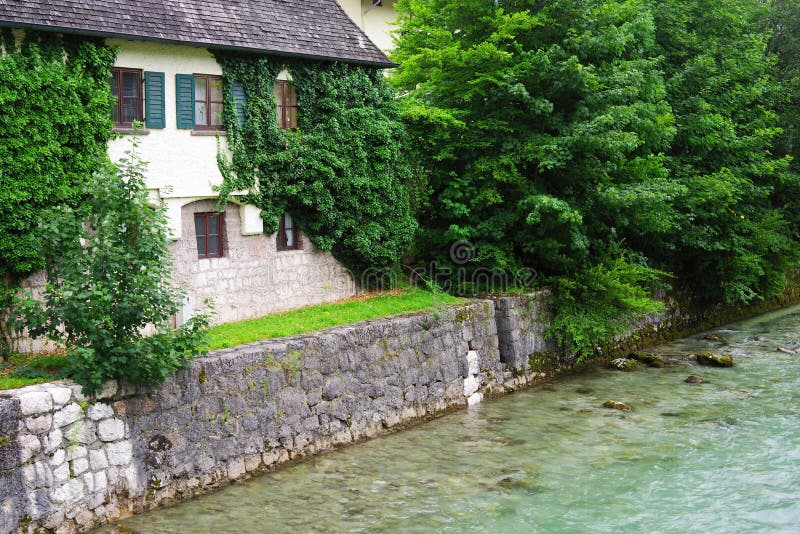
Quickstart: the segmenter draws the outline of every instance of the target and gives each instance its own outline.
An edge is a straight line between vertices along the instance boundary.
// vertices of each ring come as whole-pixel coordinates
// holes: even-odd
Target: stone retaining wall
[[[481,401],[484,395],[503,391],[504,368],[500,356],[494,310],[491,301],[480,301],[434,312],[363,322],[317,333],[249,344],[215,352],[197,360],[156,390],[121,388],[112,381],[96,399],[85,399],[76,385],[50,383],[0,393],[0,466],[3,470],[0,493],[0,533],[39,528],[78,531],[166,503],[184,499],[286,461],[373,436],[406,423]]]

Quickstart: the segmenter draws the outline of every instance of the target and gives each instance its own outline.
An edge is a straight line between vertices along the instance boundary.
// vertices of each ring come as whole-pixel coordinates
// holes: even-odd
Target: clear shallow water
[[[100,532],[154,533],[171,532],[215,533],[232,532],[645,532],[800,532],[800,356],[776,352],[776,347],[800,348],[800,307],[794,307],[715,330],[728,342],[723,346],[696,336],[652,349],[662,354],[707,351],[732,353],[737,366],[731,370],[699,367],[690,362],[664,369],[644,369],[628,373],[602,370],[510,395],[402,432],[326,454],[183,504],[129,519]],[[632,404],[636,411],[625,413],[601,408],[606,399]],[[701,384],[683,383],[688,374],[698,374],[708,382]]]

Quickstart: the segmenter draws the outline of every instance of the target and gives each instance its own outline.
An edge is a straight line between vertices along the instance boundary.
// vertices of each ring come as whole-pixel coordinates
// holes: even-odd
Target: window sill
[[[215,136],[219,135],[222,136],[226,136],[226,130],[192,130],[191,133],[192,136]]]
[[[124,135],[149,135],[150,130],[146,129],[139,129],[124,127],[114,127],[112,131],[119,134]]]

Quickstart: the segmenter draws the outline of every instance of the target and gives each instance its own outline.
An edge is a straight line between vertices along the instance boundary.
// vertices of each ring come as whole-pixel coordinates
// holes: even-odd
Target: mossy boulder
[[[667,365],[666,361],[661,357],[657,355],[651,353],[639,352],[633,352],[628,355],[628,358],[636,361],[646,365],[649,367],[659,368],[663,368]]]
[[[717,355],[710,353],[699,353],[695,355],[696,362],[700,365],[716,367],[733,367],[733,360],[731,355]]]
[[[618,358],[611,361],[608,366],[611,369],[619,370],[624,371],[630,371],[635,370],[638,366],[637,360],[626,358]]]

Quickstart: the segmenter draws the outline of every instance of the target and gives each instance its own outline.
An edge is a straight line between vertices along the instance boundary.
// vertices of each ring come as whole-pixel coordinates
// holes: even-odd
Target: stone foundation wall
[[[347,270],[329,253],[317,250],[305,236],[301,238],[302,249],[277,252],[275,234],[243,235],[240,207],[232,203],[227,204],[224,216],[223,256],[218,258],[198,258],[195,234],[194,213],[215,212],[216,200],[201,200],[182,206],[182,236],[170,248],[174,260],[173,281],[185,288],[187,293],[181,322],[187,320],[195,310],[204,308],[205,299],[213,299],[215,311],[214,323],[223,323],[249,319],[284,310],[346,298],[356,294],[355,283]]]
[[[364,322],[306,335],[260,342],[215,352],[199,359],[155,390],[120,388],[112,381],[96,399],[85,399],[77,386],[64,383],[44,384],[0,393],[0,464],[3,470],[0,498],[0,533],[40,528],[79,531],[140,511],[187,498],[276,465],[342,444],[352,443],[420,419],[482,401],[483,395],[501,392],[503,375],[493,304],[487,300],[432,312]]]

